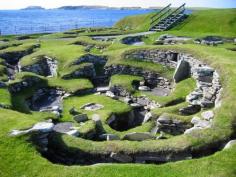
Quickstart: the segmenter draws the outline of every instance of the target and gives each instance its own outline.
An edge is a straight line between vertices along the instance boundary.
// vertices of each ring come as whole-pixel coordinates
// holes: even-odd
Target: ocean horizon
[[[85,27],[112,27],[116,22],[125,17],[130,15],[134,15],[143,14],[153,11],[148,9],[87,9],[69,10],[52,9],[48,10],[0,10],[0,27],[1,35],[16,35],[25,34],[46,33],[61,32],[73,29]]]

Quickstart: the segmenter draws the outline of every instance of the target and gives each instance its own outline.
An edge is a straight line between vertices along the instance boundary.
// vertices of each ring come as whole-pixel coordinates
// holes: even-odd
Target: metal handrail
[[[179,13],[176,13],[177,11],[179,11],[181,8],[185,6],[185,3],[178,8],[172,12],[167,17],[163,19],[164,20],[170,17],[169,16],[171,16],[171,15],[175,14],[174,17],[180,14],[180,13],[183,13],[185,10],[184,8],[182,11],[180,11]],[[176,14],[175,13],[176,13]]]
[[[154,26],[157,24],[153,22],[156,22],[164,16],[172,10],[170,8],[168,11],[160,16],[160,18],[156,19],[156,20],[151,22],[150,24],[150,28],[154,27]]]
[[[175,17],[181,13],[183,13],[185,10],[185,6],[186,5],[185,3],[183,4],[179,7],[171,12],[170,13],[171,9],[168,9],[168,10],[161,14],[162,13],[158,13],[158,15],[161,15],[154,20],[153,21],[153,17],[151,22],[150,25],[150,29],[152,29],[157,24],[156,22],[160,19],[165,21],[167,19],[172,15]],[[167,6],[163,9],[159,12],[163,12],[164,9],[167,10],[165,9],[169,8],[169,5]],[[166,15],[168,13],[169,13],[166,17],[162,18],[162,17]],[[156,14],[155,18],[157,16]]]
[[[160,9],[162,10],[158,12],[151,17],[151,19],[155,18],[157,16],[171,6],[171,4],[168,5],[162,9]]]
[[[172,10],[170,8],[171,4],[170,4],[168,5],[160,11],[151,17],[150,29],[151,28],[153,28],[156,24],[157,20],[158,21]]]
[[[150,23],[152,26],[153,23],[160,19],[171,11],[171,9],[168,9],[165,13],[161,14],[158,18],[150,22],[152,23]]]
[[[176,12],[186,5],[186,3],[185,3],[173,11],[170,15],[174,14]]]
[[[166,29],[168,29],[174,24],[178,21],[178,20],[174,22],[169,25],[167,25]],[[184,12],[186,10],[184,9],[178,13],[173,17],[175,17],[180,14]],[[168,22],[165,22],[165,26],[167,23]]]

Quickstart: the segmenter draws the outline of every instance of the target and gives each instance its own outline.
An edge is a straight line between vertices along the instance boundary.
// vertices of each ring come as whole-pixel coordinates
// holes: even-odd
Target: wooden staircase
[[[171,4],[170,4],[164,8],[160,11],[155,14],[151,17],[150,31],[163,31],[168,30],[174,26],[178,23],[182,21],[186,18],[185,9],[185,2],[184,4],[177,8],[178,9],[171,10]]]

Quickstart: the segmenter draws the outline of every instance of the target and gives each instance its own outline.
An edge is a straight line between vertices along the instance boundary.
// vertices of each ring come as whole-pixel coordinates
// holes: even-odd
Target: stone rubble
[[[147,112],[144,117],[144,119],[142,123],[143,124],[147,122],[153,117],[151,112]]]
[[[79,134],[78,129],[77,131],[76,127],[74,127],[72,122],[62,122],[64,123],[59,123],[54,126],[53,129],[54,132],[66,134],[73,136],[78,136]]]
[[[104,106],[100,104],[94,103],[88,103],[84,105],[79,108],[82,109],[89,111],[94,111],[99,110],[103,108],[104,108]]]
[[[202,118],[208,121],[209,121],[214,118],[214,112],[210,110],[211,111],[206,111],[201,113]]]
[[[122,39],[121,38],[121,42],[124,44],[131,45],[137,45],[138,43],[142,44],[140,43],[144,44],[144,42],[142,42],[143,38],[144,38],[146,37],[141,35],[139,36],[129,36]]]
[[[185,134],[190,134],[195,131],[198,130],[207,129],[205,128],[210,128],[212,125],[212,120],[214,117],[214,112],[211,110],[207,110],[209,111],[205,111],[201,113],[201,117],[194,116],[191,121],[191,122],[194,126],[192,128],[188,129],[183,133]]]
[[[79,114],[77,115],[76,115],[72,118],[78,123],[84,122],[88,121],[88,118],[87,114]]]
[[[27,100],[27,102],[29,106],[32,110],[37,111],[45,112],[50,111],[54,113],[59,116],[61,116],[60,115],[62,111],[62,103],[63,95],[65,95],[65,92],[61,90],[51,89],[45,88],[41,88],[34,93],[32,97]]]
[[[40,133],[42,137],[43,136],[44,136],[43,141],[44,141],[49,132],[55,132],[67,134],[73,136],[78,136],[79,134],[78,130],[76,130],[76,129],[71,122],[67,122],[55,124],[50,121],[52,120],[50,120],[46,122],[39,122],[35,124],[32,128],[25,130],[13,130],[10,132],[10,136],[18,136],[31,133],[34,132]]]
[[[143,91],[150,91],[151,89],[147,86],[140,86],[139,85],[138,90]]]
[[[170,45],[179,44],[183,44],[193,39],[189,37],[180,37],[172,35],[166,34],[162,34],[164,35],[160,35],[160,37],[156,40],[155,44],[160,45],[168,45],[172,44]]]
[[[38,122],[40,123],[36,123],[32,128],[25,130],[12,130],[10,134],[12,136],[16,136],[26,134],[33,132],[37,132],[46,133],[51,132],[53,130],[54,124],[51,122]]]
[[[181,121],[181,120],[175,118],[171,118],[168,114],[164,113],[157,119],[156,124],[156,133],[161,131],[164,132],[169,133],[173,135],[178,135],[183,133],[192,126],[189,123]]]
[[[220,37],[212,36],[208,36],[201,39],[198,39],[194,40],[194,43],[197,44],[208,45],[217,46],[218,44],[222,44],[224,43],[222,38]]]
[[[107,96],[114,99],[118,99],[116,95],[112,92],[111,91],[107,91],[106,93],[106,97]]]

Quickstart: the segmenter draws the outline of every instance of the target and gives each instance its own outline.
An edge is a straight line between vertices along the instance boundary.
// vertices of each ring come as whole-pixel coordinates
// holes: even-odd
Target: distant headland
[[[20,10],[44,10],[46,9],[40,6],[29,6]]]
[[[73,10],[86,9],[90,10],[88,9],[109,9],[126,10],[134,10],[147,9],[151,10],[149,9],[160,9],[157,7],[151,7],[147,8],[137,7],[118,7],[102,6],[90,6],[82,5],[80,6],[62,6],[57,8],[49,9],[52,10],[58,9],[61,10]],[[38,6],[37,6],[30,6],[20,9],[23,10],[50,10],[45,8],[44,7]]]

